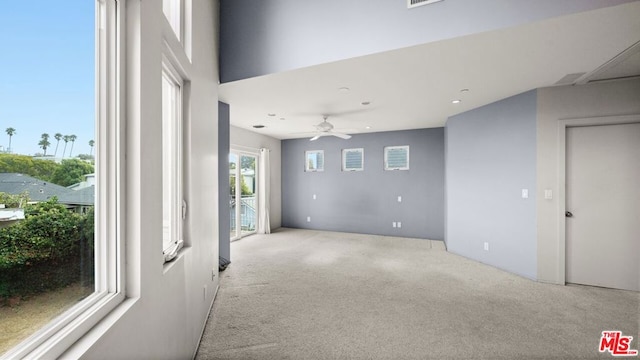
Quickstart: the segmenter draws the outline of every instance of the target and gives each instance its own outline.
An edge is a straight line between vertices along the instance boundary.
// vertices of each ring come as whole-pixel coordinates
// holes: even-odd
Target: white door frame
[[[632,115],[610,116],[599,117],[577,118],[560,119],[558,125],[558,202],[557,216],[559,217],[558,236],[559,241],[558,248],[558,279],[561,284],[566,284],[566,219],[565,215],[566,209],[566,134],[567,128],[574,127],[594,126],[603,125],[614,125],[636,123],[640,123],[640,114],[634,114]]]
[[[241,156],[250,156],[256,158],[255,165],[255,180],[257,183],[258,177],[260,153],[259,149],[254,149],[249,147],[238,145],[231,144],[230,149],[230,154],[236,154],[238,157],[238,167],[237,169],[239,173],[240,171]],[[256,215],[256,230],[243,236],[242,234],[241,227],[237,227],[240,222],[241,224],[240,206],[236,206],[236,237],[231,237],[230,241],[234,241],[239,240],[244,237],[250,235],[257,233],[257,221],[259,218],[259,214]],[[236,178],[236,194],[241,194],[241,181],[239,175]],[[257,196],[257,186],[256,189],[256,201],[258,201]],[[259,211],[259,204],[257,211]]]

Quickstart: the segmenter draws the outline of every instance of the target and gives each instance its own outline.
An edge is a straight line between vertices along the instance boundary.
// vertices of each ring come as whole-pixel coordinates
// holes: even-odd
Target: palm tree
[[[75,135],[69,135],[69,139],[72,143],[72,144],[70,151],[69,156],[70,158],[73,150],[73,148],[74,144],[76,139],[77,139],[77,136]]]
[[[54,137],[56,140],[57,141],[55,150],[54,154],[54,158],[57,154],[57,153],[59,142],[62,138],[64,136],[60,133],[56,133],[54,136]]]
[[[6,129],[6,133],[8,134],[9,138],[9,145],[7,149],[7,152],[11,152],[11,143],[12,137],[16,132],[16,130],[14,128],[10,127]]]
[[[44,151],[44,156],[46,156],[46,152],[48,147],[50,146],[50,142],[48,141],[49,135],[50,134],[44,133],[41,135],[41,139],[38,144]]]
[[[90,155],[92,155],[93,148],[95,144],[95,141],[94,140],[90,140],[88,143],[91,148],[90,151]]]
[[[66,151],[67,144],[70,140],[70,136],[68,135],[64,135],[63,138],[64,143],[65,141],[65,145],[63,151],[62,158],[64,158],[64,155]]]

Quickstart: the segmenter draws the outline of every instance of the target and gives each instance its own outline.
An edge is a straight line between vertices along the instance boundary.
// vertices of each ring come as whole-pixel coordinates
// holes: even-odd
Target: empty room
[[[5,68],[14,70],[39,58],[38,66],[49,70],[30,75],[7,71],[0,120],[6,121],[8,146],[0,151],[1,184],[0,239],[0,359],[592,359],[638,356],[640,331],[640,64],[640,0],[499,1],[441,0],[298,1],[294,0],[98,0],[74,9],[9,7],[2,30],[18,45]],[[62,184],[43,173],[72,163],[90,164],[77,180]],[[20,97],[40,97],[51,121],[30,126],[29,116],[38,106],[17,107]],[[87,104],[83,117],[69,111],[82,102]],[[72,204],[80,190],[90,201]],[[31,131],[38,139],[21,144]],[[66,197],[49,195],[52,188]]]

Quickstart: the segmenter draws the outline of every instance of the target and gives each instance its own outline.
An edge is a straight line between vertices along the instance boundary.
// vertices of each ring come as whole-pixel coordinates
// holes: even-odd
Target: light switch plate
[[[529,197],[529,194],[528,189],[522,189],[522,198],[525,199]]]
[[[548,200],[549,200],[553,199],[552,190],[550,189],[545,189],[544,192],[544,198]]]

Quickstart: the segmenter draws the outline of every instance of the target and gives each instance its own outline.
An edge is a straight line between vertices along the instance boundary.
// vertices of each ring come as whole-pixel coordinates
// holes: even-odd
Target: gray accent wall
[[[414,130],[376,133],[354,135],[349,141],[333,137],[323,137],[311,143],[308,139],[282,140],[282,225],[288,227],[443,240],[444,233],[444,128]],[[406,171],[384,171],[383,166],[383,147],[398,145],[410,145],[410,169]],[[342,152],[346,148],[364,148],[364,171],[343,172],[341,168]],[[306,150],[324,150],[325,171],[321,172],[305,172],[305,154]],[[392,222],[401,222],[401,228],[392,228]],[[402,196],[402,201],[398,202],[398,196]]]
[[[536,144],[537,92],[533,90],[449,118],[446,125],[446,196],[447,200],[446,219],[446,242],[448,251],[533,279],[537,277],[536,183]],[[528,198],[522,198],[522,189],[528,189]],[[489,246],[489,250],[484,250],[485,241]]]
[[[219,204],[219,256],[230,261],[230,220],[229,197],[229,163],[230,141],[230,106],[222,102],[218,102],[218,153],[219,157],[218,164]]]
[[[311,1],[289,0],[220,0],[221,17],[220,40],[222,50],[220,60],[222,83],[331,62],[488,31],[524,24],[531,22],[630,2],[634,0],[540,0],[536,1],[522,0],[447,0],[430,5],[407,9],[405,0],[331,0]]]

